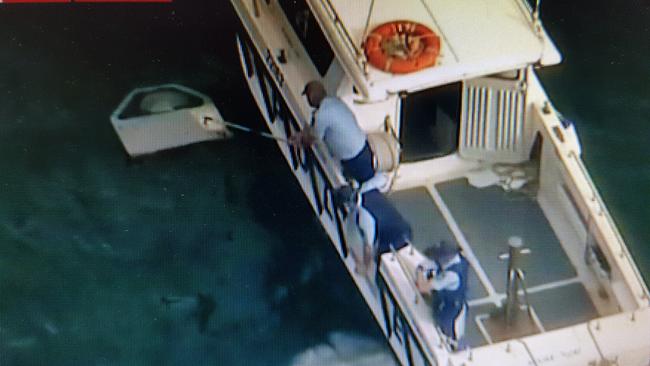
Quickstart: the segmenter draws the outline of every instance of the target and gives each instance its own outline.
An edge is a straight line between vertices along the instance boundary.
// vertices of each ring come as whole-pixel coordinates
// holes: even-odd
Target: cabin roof
[[[523,67],[530,64],[549,65],[559,63],[561,56],[541,26],[536,27],[525,0],[354,0],[310,0],[312,7],[344,67],[364,94],[382,96],[387,92],[412,91],[478,76],[497,73]],[[409,20],[424,24],[441,37],[441,51],[436,65],[413,73],[400,75],[384,72],[365,63],[362,46],[365,36],[381,24],[397,20]]]

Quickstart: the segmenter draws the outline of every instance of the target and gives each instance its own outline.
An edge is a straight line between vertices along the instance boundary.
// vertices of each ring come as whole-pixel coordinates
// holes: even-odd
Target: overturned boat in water
[[[362,243],[350,228],[349,212],[334,199],[334,190],[346,184],[339,165],[320,144],[302,150],[279,141],[279,147],[387,339],[398,361],[405,365],[647,365],[650,359],[650,312],[648,290],[581,159],[581,148],[573,125],[561,119],[541,85],[535,69],[559,63],[562,58],[540,23],[539,5],[520,0],[443,2],[428,0],[389,1],[385,0],[230,0],[243,24],[237,42],[245,78],[272,134],[284,140],[309,125],[312,110],[300,92],[309,80],[322,80],[330,95],[336,95],[348,105],[369,137],[378,161],[391,181],[384,195],[413,228],[413,242],[398,250],[380,255],[373,275],[355,272],[355,258],[360,257]],[[442,240],[458,244],[470,263],[466,348],[456,351],[434,322],[430,306],[413,285],[413,272],[430,244]]]
[[[232,134],[226,128],[221,115],[209,97],[199,92],[177,84],[167,84],[135,89],[128,94],[114,111],[110,118],[111,122],[129,156],[134,157],[204,141],[229,138]]]

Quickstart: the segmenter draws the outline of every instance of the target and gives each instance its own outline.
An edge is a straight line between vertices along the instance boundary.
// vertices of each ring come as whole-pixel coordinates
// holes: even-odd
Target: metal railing
[[[607,209],[603,200],[599,193],[584,164],[575,150],[571,149],[564,153],[559,149],[563,144],[554,133],[551,126],[543,120],[537,121],[544,129],[546,133],[550,136],[561,164],[568,174],[577,183],[584,183],[590,192],[586,192],[577,184],[576,187],[579,193],[586,201],[590,201],[597,206],[595,208],[587,204],[587,209],[590,216],[599,217],[605,220],[606,227],[595,225],[607,243],[607,233],[603,231],[606,229],[612,234],[617,246],[620,251],[617,256],[620,259],[624,259],[629,263],[629,268],[636,280],[641,290],[640,294],[633,294],[633,296],[640,298],[650,305],[650,300],[645,282],[637,268],[613,219]],[[570,164],[574,164],[580,172],[579,176],[572,170]],[[544,115],[539,106],[535,104],[534,108],[540,109],[540,116]],[[611,249],[615,249],[612,244]]]
[[[336,26],[337,30],[339,34],[346,42],[346,46],[350,52],[354,57],[360,67],[365,68],[365,60],[364,53],[360,49],[355,43],[353,39],[347,30],[344,26],[339,15],[330,0],[320,0],[326,9],[329,16]]]
[[[604,202],[588,172],[586,167],[575,151],[571,150],[568,154],[568,157],[572,159],[578,167],[583,175],[588,186],[591,191],[591,196],[590,200],[597,205],[596,215],[604,218],[613,234],[620,251],[619,257],[624,258],[631,263],[634,263],[633,259],[628,249],[622,236],[619,231],[613,218],[607,209]],[[631,268],[637,280],[642,288],[643,292],[641,296],[648,300],[648,290],[645,286],[645,282],[642,277],[637,268],[633,265]]]

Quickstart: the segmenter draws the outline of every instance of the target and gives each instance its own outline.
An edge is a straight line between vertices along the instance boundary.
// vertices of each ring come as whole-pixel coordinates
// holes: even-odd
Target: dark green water
[[[195,1],[191,3],[166,5],[0,5],[0,263],[0,365],[284,365],[304,349],[324,341],[329,332],[342,330],[381,340],[377,327],[345,272],[273,143],[243,135],[226,142],[205,143],[129,163],[107,118],[123,96],[135,87],[176,81],[211,95],[226,118],[260,129],[263,124],[242,80],[233,38],[237,22],[228,2]],[[544,3],[543,20],[565,56],[565,64],[540,72],[555,105],[576,124],[583,146],[584,158],[644,277],[650,279],[650,144],[646,143],[650,134],[650,5],[640,0],[622,3],[581,1]],[[206,332],[200,334],[187,306],[163,306],[159,297],[168,295],[193,297],[198,291],[214,296],[217,305]]]

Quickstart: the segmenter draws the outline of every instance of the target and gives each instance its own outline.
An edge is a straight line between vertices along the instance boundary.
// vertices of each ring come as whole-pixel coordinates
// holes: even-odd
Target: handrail
[[[309,147],[313,153],[314,156],[323,168],[327,178],[335,187],[345,184],[346,182],[340,170],[335,168],[338,166],[326,151],[326,148],[321,143],[317,143]],[[301,110],[295,98],[284,99],[290,112],[295,118],[301,129],[302,129],[309,124],[303,117]],[[278,82],[276,78],[270,77],[271,81],[278,90],[282,90],[285,94],[292,94],[288,92],[286,84],[282,85]],[[259,57],[263,58],[264,56],[263,45],[253,42],[252,44]],[[267,62],[261,62],[267,73],[273,74],[273,71]],[[249,29],[249,32],[260,32],[254,27]],[[266,46],[265,41],[264,46]]]
[[[408,268],[403,262],[403,260],[400,255],[395,249],[391,243],[390,248],[391,252],[405,274],[409,283],[416,295],[414,299],[414,303],[417,304],[419,303],[419,299],[423,296],[422,295],[417,287],[417,281],[413,277]]]
[[[365,54],[356,47],[352,38],[343,25],[330,0],[318,0],[318,5],[316,5],[316,0],[310,5],[315,14],[322,18],[330,18],[333,22],[322,19],[321,26],[338,58],[342,66],[361,94],[367,99],[370,95],[370,90],[363,75],[367,75],[367,68],[365,60]],[[340,38],[343,42],[336,42]]]
[[[332,19],[341,33],[342,33],[348,43],[348,47],[351,48],[356,58],[357,57],[361,57],[363,54],[354,42],[353,38],[350,35],[346,28],[344,27],[340,17],[332,4],[330,0],[321,0],[321,2],[325,3],[329,9],[328,9],[331,14],[333,14]],[[359,65],[363,67],[363,63]]]
[[[319,143],[311,146],[314,155],[321,165],[326,174],[329,181],[334,184],[334,187],[341,186],[347,184],[340,169],[336,169],[332,168],[338,166],[330,154],[324,151],[326,149]]]
[[[590,337],[591,338],[600,357],[603,358],[603,353],[599,344],[590,326],[593,321],[589,321],[586,325],[587,330]],[[600,327],[599,323],[596,323],[596,324],[597,329],[601,328]]]
[[[541,0],[536,0],[535,8],[531,7],[527,0],[515,0],[519,8],[523,14],[528,20],[532,29],[535,33],[540,41],[544,44],[542,28],[540,17],[540,12]],[[540,56],[540,62],[542,57]]]
[[[539,15],[541,3],[541,0],[536,0],[536,4],[534,9],[530,5],[527,0],[515,0],[519,5],[520,9],[522,9],[532,22],[534,22],[539,19]]]
[[[406,306],[401,306],[400,309],[403,312],[408,312],[409,317],[405,319],[417,333],[417,337],[423,340],[427,340],[420,328],[415,316],[408,305]],[[388,276],[382,276],[386,283],[386,285],[398,290],[393,292],[398,294],[401,296],[395,296],[395,301],[407,301],[400,290],[399,292],[400,287],[395,284],[390,272]],[[433,326],[441,346],[444,345],[449,345],[445,341],[445,337],[437,326]],[[427,347],[424,347],[425,351],[438,365],[440,360],[437,353]],[[382,257],[380,256],[377,261],[380,262]],[[400,264],[400,270],[401,268],[403,273],[404,271]],[[415,296],[423,296],[416,291],[419,294]],[[384,268],[384,266],[380,266],[380,268]]]
[[[534,366],[538,366],[538,364],[533,354],[528,345],[525,341],[521,339],[517,339],[524,347],[529,356],[529,357],[532,362]]]
[[[588,188],[591,192],[591,197],[587,199],[587,193],[582,191],[579,186],[576,187],[580,193],[584,198],[593,202],[597,205],[598,211],[588,205],[587,206],[590,215],[594,215],[604,219],[617,244],[620,249],[620,258],[625,258],[629,264],[628,266],[636,280],[642,292],[641,294],[634,294],[635,298],[638,296],[650,304],[649,292],[644,280],[635,264],[614,221],[607,209],[595,185],[582,161],[574,150],[566,148],[557,138],[552,130],[552,126],[544,121],[543,113],[538,104],[532,108],[538,109],[540,114],[540,123],[550,138],[562,165],[570,175],[576,178],[569,166],[569,162],[576,164],[581,174],[581,181],[585,183]],[[564,147],[568,152],[561,151],[560,147]],[[601,228],[597,224],[596,228]],[[606,235],[601,230],[601,234]]]
[[[624,241],[620,232],[617,227],[613,218],[607,209],[603,200],[591,178],[583,162],[573,150],[568,153],[568,157],[572,158],[583,174],[588,185],[592,192],[592,201],[595,201],[598,206],[599,211],[595,213],[599,216],[603,216],[610,227],[613,233],[621,252],[621,257],[625,257],[629,262],[634,263],[633,259]],[[644,287],[645,282],[643,279],[636,266],[632,266],[633,272],[637,280],[638,280],[644,291],[644,295],[647,299],[648,295],[648,289]]]

